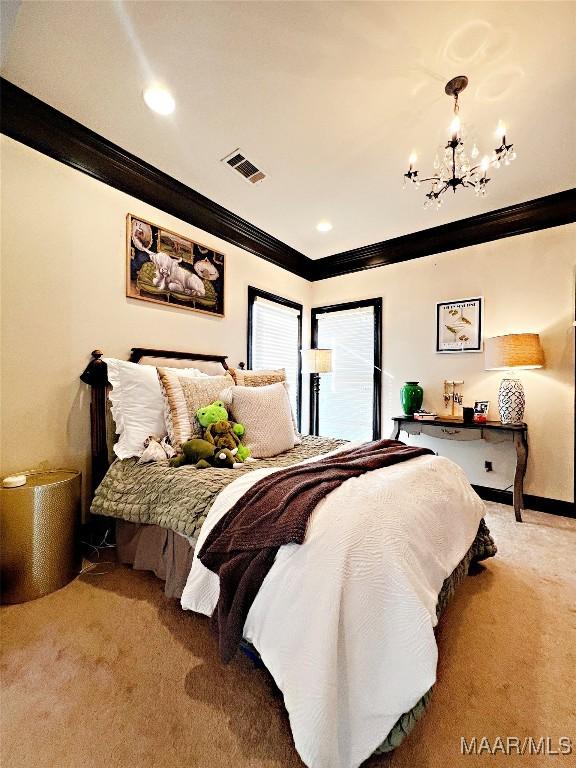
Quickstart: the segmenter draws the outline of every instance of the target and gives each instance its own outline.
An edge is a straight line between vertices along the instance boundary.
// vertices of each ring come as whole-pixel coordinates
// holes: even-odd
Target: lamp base
[[[502,424],[518,425],[523,423],[525,406],[525,398],[523,386],[520,380],[511,378],[506,378],[501,381],[498,394],[498,401],[500,420]]]
[[[310,429],[312,435],[317,436],[319,435],[319,404],[320,382],[320,374],[316,372],[311,374],[311,403],[312,405]]]

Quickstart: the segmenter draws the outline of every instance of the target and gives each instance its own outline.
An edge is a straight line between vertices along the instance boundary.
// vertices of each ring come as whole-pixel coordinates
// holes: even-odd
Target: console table
[[[393,417],[395,424],[392,438],[397,440],[402,430],[409,434],[424,434],[428,436],[444,439],[461,440],[483,439],[485,431],[495,431],[509,436],[514,445],[516,452],[516,465],[513,489],[513,503],[516,520],[522,522],[522,510],[524,505],[523,494],[523,486],[528,454],[527,425],[523,423],[518,425],[505,424],[495,421],[465,423],[461,421],[443,419],[425,420],[417,420],[410,416]]]

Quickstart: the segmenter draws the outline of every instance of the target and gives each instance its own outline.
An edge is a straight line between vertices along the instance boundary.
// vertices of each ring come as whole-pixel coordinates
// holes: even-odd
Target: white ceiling
[[[575,142],[576,4],[569,2],[45,2],[21,3],[1,74],[11,81],[314,259],[576,186]],[[464,190],[447,200],[440,212],[423,210],[424,189],[401,189],[409,152],[417,150],[421,171],[430,171],[437,146],[446,139],[452,104],[443,91],[446,80],[465,73],[471,84],[461,97],[461,116],[470,136],[486,151],[496,146],[493,133],[499,118],[509,126],[508,138],[515,142],[519,158],[509,167],[495,172],[485,201]],[[239,146],[270,175],[263,184],[252,187],[218,161]],[[168,119],[149,112],[141,97],[143,87],[154,79],[165,83],[174,94],[178,108]],[[327,235],[316,232],[315,224],[328,218],[335,227]]]

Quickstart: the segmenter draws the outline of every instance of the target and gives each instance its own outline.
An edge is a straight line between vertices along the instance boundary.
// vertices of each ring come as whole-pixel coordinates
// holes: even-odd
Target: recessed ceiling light
[[[320,221],[316,226],[317,231],[324,233],[329,231],[332,230],[333,226],[329,221]]]
[[[162,115],[168,115],[175,111],[175,101],[172,95],[167,89],[162,86],[156,85],[151,85],[144,90],[143,95],[144,101],[150,109]]]

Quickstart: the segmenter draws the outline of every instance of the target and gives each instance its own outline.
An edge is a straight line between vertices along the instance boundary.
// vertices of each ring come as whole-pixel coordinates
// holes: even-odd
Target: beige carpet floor
[[[2,631],[1,765],[11,768],[302,768],[292,742],[282,701],[265,672],[256,670],[242,656],[225,668],[220,665],[206,618],[182,612],[177,602],[164,598],[160,582],[150,575],[111,563],[79,578],[60,591],[26,604],[1,608]],[[499,554],[465,582],[441,619],[438,634],[440,657],[437,683],[428,712],[402,746],[391,756],[370,758],[366,768],[450,768],[454,766],[551,766],[576,766],[576,521],[527,511],[524,525],[515,524],[511,508],[489,503],[487,520],[499,547]],[[461,737],[471,738],[571,736],[575,745],[572,757],[460,755]]]

